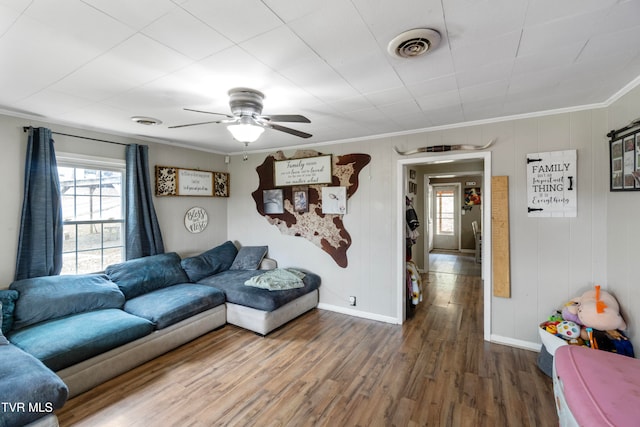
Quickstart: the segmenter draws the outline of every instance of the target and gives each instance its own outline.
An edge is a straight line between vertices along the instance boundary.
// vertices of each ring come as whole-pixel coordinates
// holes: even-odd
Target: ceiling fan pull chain
[[[247,161],[248,160],[248,156],[247,152],[248,142],[246,142],[244,143],[243,156],[243,161]]]

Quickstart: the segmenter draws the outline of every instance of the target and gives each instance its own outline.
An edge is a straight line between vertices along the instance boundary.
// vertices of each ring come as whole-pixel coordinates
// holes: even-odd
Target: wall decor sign
[[[184,223],[185,227],[189,232],[194,233],[200,233],[207,227],[208,223],[208,217],[207,213],[205,209],[201,207],[191,207],[186,213],[184,219]]]
[[[229,174],[227,173],[163,166],[156,166],[156,196],[206,196],[229,197]]]
[[[314,157],[291,159],[276,161],[274,165],[274,180],[276,188],[282,186],[327,184],[332,182],[332,155],[323,155]]]
[[[529,217],[577,217],[577,193],[576,186],[577,154],[576,150],[560,151],[527,154],[527,201]]]

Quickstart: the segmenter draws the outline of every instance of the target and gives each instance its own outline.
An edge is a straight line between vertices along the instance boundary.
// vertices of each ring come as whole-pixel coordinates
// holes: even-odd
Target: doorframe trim
[[[396,293],[397,297],[396,310],[398,323],[402,324],[406,318],[406,292],[405,279],[406,269],[405,226],[405,182],[406,166],[431,163],[435,160],[456,160],[479,159],[484,161],[483,180],[483,211],[481,228],[483,232],[482,257],[482,274],[484,293],[483,315],[484,321],[484,341],[491,341],[492,293],[492,277],[491,266],[492,262],[491,243],[491,180],[492,174],[491,151],[484,151],[480,152],[454,153],[445,153],[429,154],[408,159],[402,158],[397,160],[396,169],[396,230],[397,240],[396,279],[397,286]]]

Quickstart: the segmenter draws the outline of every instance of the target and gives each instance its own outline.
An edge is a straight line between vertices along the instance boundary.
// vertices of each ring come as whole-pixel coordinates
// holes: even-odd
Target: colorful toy
[[[571,321],[567,321],[565,320],[557,325],[557,333],[562,337],[569,340],[577,338],[580,336],[580,327],[575,323]]]
[[[564,320],[571,321],[579,325],[583,325],[578,316],[578,311],[580,303],[580,298],[574,298],[565,304],[562,310],[562,317]]]

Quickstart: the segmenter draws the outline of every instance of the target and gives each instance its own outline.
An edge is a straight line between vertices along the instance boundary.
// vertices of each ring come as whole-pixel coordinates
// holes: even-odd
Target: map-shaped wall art
[[[346,268],[348,264],[346,253],[351,244],[351,236],[345,228],[343,223],[341,214],[323,214],[322,203],[322,186],[346,187],[347,200],[358,190],[358,174],[370,162],[371,158],[368,154],[350,154],[332,157],[332,184],[316,185],[308,185],[307,197],[308,201],[308,211],[294,208],[294,198],[291,186],[282,187],[284,209],[282,214],[265,213],[263,196],[265,190],[275,189],[274,166],[276,161],[297,159],[321,156],[321,153],[310,150],[302,150],[297,152],[291,157],[285,157],[281,150],[267,157],[263,163],[256,168],[259,176],[259,186],[252,194],[258,212],[267,219],[269,223],[278,227],[282,234],[303,237],[329,254],[340,267]],[[298,186],[295,191],[300,191]]]

